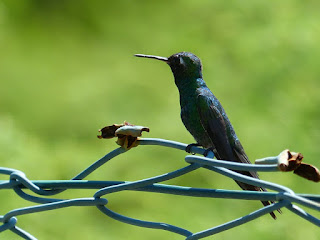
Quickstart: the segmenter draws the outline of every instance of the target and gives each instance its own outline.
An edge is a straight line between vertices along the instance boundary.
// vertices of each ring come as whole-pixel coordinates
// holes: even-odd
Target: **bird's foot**
[[[208,156],[210,152],[214,153],[214,148],[207,148],[203,154],[205,158],[206,157]]]
[[[188,145],[187,146],[185,150],[187,153],[191,153],[191,148],[195,146],[201,146],[201,145],[197,143],[193,143]],[[193,155],[196,153],[192,153]]]

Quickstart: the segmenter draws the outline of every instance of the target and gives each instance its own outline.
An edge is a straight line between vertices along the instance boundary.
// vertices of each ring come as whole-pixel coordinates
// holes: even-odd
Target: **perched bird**
[[[207,86],[202,77],[202,65],[200,59],[192,53],[186,52],[180,52],[172,55],[168,58],[156,56],[140,54],[136,54],[137,57],[152,58],[166,62],[170,67],[174,75],[175,83],[178,88],[180,96],[181,116],[182,121],[187,129],[191,134],[199,145],[205,148],[213,150],[217,159],[226,160],[243,163],[251,163],[248,158],[224,110],[220,103]],[[237,181],[236,182],[243,190],[258,191],[266,191],[265,189]],[[241,171],[236,171],[242,174],[259,179],[257,172]],[[264,206],[272,204],[267,201],[262,201]],[[276,219],[275,213],[271,212],[270,215]]]

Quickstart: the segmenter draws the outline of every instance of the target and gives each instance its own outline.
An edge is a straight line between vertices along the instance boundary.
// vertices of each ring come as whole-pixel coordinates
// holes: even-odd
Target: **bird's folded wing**
[[[218,159],[228,160],[232,160],[233,156],[232,149],[230,143],[228,139],[226,125],[225,121],[219,109],[215,106],[213,100],[206,96],[200,95],[197,98],[197,106],[200,117],[201,124],[206,131],[213,144],[217,151]]]

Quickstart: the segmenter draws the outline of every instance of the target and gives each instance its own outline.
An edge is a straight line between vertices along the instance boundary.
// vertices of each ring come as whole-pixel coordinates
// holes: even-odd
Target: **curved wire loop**
[[[36,239],[34,236],[16,226],[17,222],[17,216],[62,208],[77,206],[96,206],[101,212],[110,217],[121,222],[141,227],[165,230],[184,236],[188,240],[201,239],[238,226],[246,223],[278,209],[285,207],[295,214],[320,227],[320,220],[294,204],[295,203],[315,210],[320,211],[320,195],[297,194],[289,188],[270,182],[245,176],[231,170],[258,171],[263,171],[268,172],[275,171],[279,171],[278,166],[274,164],[259,165],[238,163],[220,160],[215,160],[213,152],[209,153],[207,157],[191,155],[185,156],[185,162],[189,165],[171,172],[149,178],[131,182],[117,181],[88,181],[83,179],[112,159],[125,152],[124,148],[117,148],[92,164],[70,180],[36,181],[32,181],[27,178],[24,173],[18,170],[7,168],[0,168],[0,174],[6,175],[10,176],[8,181],[0,181],[0,189],[13,189],[17,195],[26,200],[40,204],[38,205],[15,209],[10,211],[4,215],[0,216],[0,220],[3,224],[0,227],[0,233],[7,230],[11,230],[12,232],[25,239]],[[226,223],[201,231],[195,233],[177,226],[159,222],[146,221],[128,217],[115,212],[110,209],[106,206],[108,202],[106,196],[113,193],[127,190],[134,191],[156,192],[167,194],[212,198],[246,199],[251,200],[274,201],[275,203],[261,208],[249,214]],[[249,184],[273,190],[276,192],[262,192],[195,188],[162,184],[161,182],[178,177],[200,168],[205,168],[236,180]],[[98,189],[91,198],[61,199],[44,197],[55,195],[63,191],[73,189]],[[167,140],[151,138],[139,139],[139,145],[155,145],[172,148],[185,151],[187,144]],[[195,154],[204,154],[206,150],[192,145],[191,151]],[[22,189],[29,189],[34,195],[28,194]]]

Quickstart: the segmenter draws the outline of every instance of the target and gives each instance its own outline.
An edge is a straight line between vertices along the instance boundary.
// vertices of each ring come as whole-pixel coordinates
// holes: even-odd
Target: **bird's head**
[[[193,54],[188,52],[182,52],[171,55],[170,57],[169,57],[167,62],[169,66],[170,66],[175,77],[195,77],[197,78],[202,77],[202,67],[201,62],[199,58]]]
[[[202,67],[201,62],[199,58],[193,54],[189,52],[180,52],[172,55],[168,58],[150,55],[138,54],[134,55],[138,57],[152,58],[158,60],[164,61],[165,62],[170,66],[175,78],[177,84],[177,81],[181,81],[184,79],[193,79],[202,78]]]

